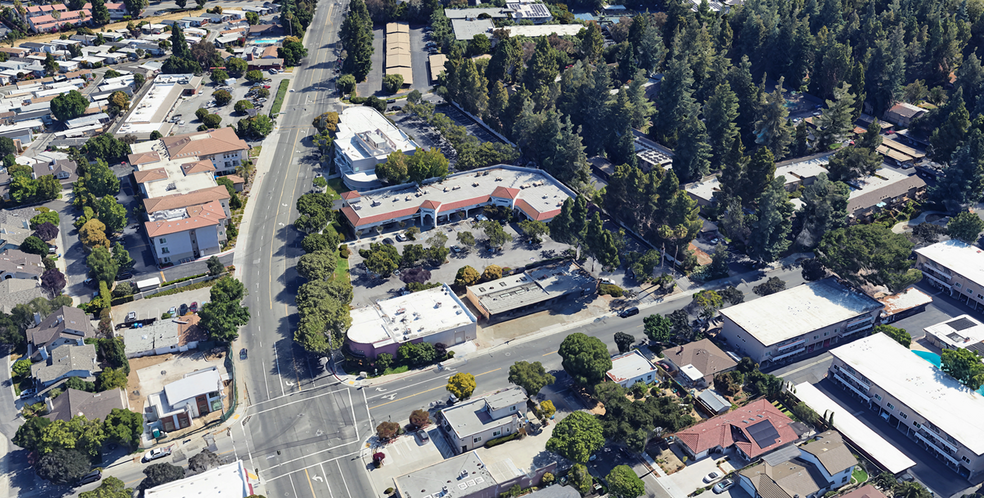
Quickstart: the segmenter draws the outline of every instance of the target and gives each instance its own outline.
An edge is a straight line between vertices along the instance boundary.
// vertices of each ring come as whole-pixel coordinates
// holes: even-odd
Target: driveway
[[[383,74],[385,67],[385,52],[384,48],[385,30],[381,27],[373,29],[373,46],[374,50],[371,59],[371,68],[367,76],[365,81],[357,84],[357,92],[360,97],[367,97],[373,95],[384,97],[389,94],[382,90],[382,84]]]
[[[727,461],[718,466],[717,461],[724,457],[718,455],[705,458],[696,462],[689,462],[685,468],[664,478],[660,479],[672,496],[687,496],[695,490],[702,487],[706,487],[718,482],[720,478],[709,483],[704,483],[703,478],[713,471],[716,471],[723,476],[734,470],[731,464]]]
[[[138,320],[158,319],[172,307],[179,308],[181,304],[189,305],[193,302],[198,302],[200,308],[206,302],[210,301],[210,288],[202,288],[171,295],[138,300],[112,307],[112,316],[117,324],[122,323],[127,314],[131,311],[135,311]]]

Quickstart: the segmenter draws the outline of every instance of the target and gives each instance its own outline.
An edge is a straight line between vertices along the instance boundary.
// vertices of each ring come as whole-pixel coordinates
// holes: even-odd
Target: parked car
[[[459,254],[462,251],[461,248],[455,245],[451,246],[450,245],[450,250],[454,252],[455,254]]]
[[[265,89],[269,89],[272,87],[269,85],[263,85],[262,87]]]
[[[92,277],[88,277],[82,282],[84,286],[85,285],[90,285],[94,283],[94,279]]]
[[[176,307],[172,307],[166,312],[172,317],[178,316],[177,315],[177,311]]]
[[[81,486],[99,481],[102,477],[101,471],[97,469],[87,474],[81,478],[79,480],[76,484],[76,487]]]
[[[21,392],[20,399],[28,399],[33,397],[37,394],[35,389],[28,389]]]
[[[133,273],[131,272],[124,272],[117,274],[117,275],[115,279],[116,281],[120,281],[127,280],[133,277]]]
[[[712,490],[716,494],[722,493],[727,490],[734,485],[734,481],[731,479],[724,479],[715,485]]]
[[[385,238],[382,242],[385,244],[390,245],[394,245],[394,241],[393,240],[389,238]]]
[[[48,254],[53,255],[57,253],[57,247],[55,246],[49,246],[48,249]]]
[[[625,318],[633,316],[639,314],[640,311],[638,307],[632,307],[624,310],[619,313],[619,317]]]
[[[396,240],[402,242],[407,240],[407,238],[404,234],[400,233],[399,233],[395,235]]]
[[[421,429],[416,432],[417,436],[419,437],[422,442],[426,442],[430,439],[428,434],[425,430]]]
[[[171,446],[166,447],[153,449],[149,451],[145,454],[143,458],[143,462],[147,462],[162,458],[171,454]]]
[[[125,321],[129,323],[135,321],[137,317],[135,311],[130,311],[126,316]]]
[[[189,311],[193,313],[197,313],[199,308],[199,306],[198,302],[192,302],[192,303],[189,308]]]
[[[395,103],[396,103],[396,99],[388,99],[386,102],[390,104]]]
[[[703,478],[703,482],[705,483],[709,483],[723,476],[722,475],[721,473],[717,471],[713,471]]]
[[[180,316],[184,316],[188,311],[188,305],[184,303],[180,305],[178,315]]]
[[[247,348],[242,348],[240,352],[240,359],[242,360],[246,360],[248,357],[248,353]]]
[[[481,214],[477,214],[479,215],[476,215],[476,220],[479,221],[487,221],[488,219],[487,217]]]

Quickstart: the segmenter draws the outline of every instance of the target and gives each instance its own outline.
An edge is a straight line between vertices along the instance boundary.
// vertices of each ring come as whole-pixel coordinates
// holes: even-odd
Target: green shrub
[[[487,441],[484,447],[490,448],[506,442],[510,441],[519,437],[520,433],[514,433],[509,435]]]
[[[341,258],[348,259],[351,254],[351,252],[347,245],[341,245],[339,249],[339,254]]]
[[[616,298],[622,297],[624,293],[623,289],[616,285],[612,284],[602,283],[599,288],[599,294],[604,295],[609,295]]]

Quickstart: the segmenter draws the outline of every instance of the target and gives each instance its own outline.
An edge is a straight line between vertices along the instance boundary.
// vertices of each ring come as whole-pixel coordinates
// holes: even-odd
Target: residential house
[[[857,461],[843,441],[839,432],[827,431],[816,436],[816,440],[798,447],[788,447],[765,456],[762,463],[740,470],[737,475],[739,486],[755,498],[818,498],[849,484],[853,471],[857,465]]]
[[[0,280],[0,310],[4,313],[10,314],[16,305],[27,303],[36,298],[42,298],[46,297],[41,288],[36,281],[12,278]]]
[[[32,377],[39,388],[44,389],[49,387],[62,380],[72,377],[77,377],[86,381],[95,381],[95,375],[99,372],[95,344],[75,345],[65,345],[53,350],[48,358],[36,363],[31,366]]]
[[[980,424],[980,414],[984,413],[984,395],[969,388],[941,370],[932,362],[917,355],[885,334],[874,334],[829,351],[833,359],[828,371],[827,378],[863,403],[868,409],[877,414],[888,428],[902,432],[960,476],[973,481],[984,475],[984,425]]]
[[[63,25],[67,25],[72,26],[87,23],[91,18],[91,11],[83,9],[84,10],[67,11],[60,11],[56,14],[48,14],[29,17],[26,20],[31,30],[35,33],[50,33],[59,31]],[[65,6],[62,4],[54,4],[57,6]]]
[[[207,334],[198,326],[199,318],[197,314],[193,314],[168,320],[159,320],[139,328],[125,329],[123,336],[123,341],[125,345],[125,353],[128,358],[183,352],[193,349],[197,349],[199,342],[207,340]]]
[[[279,24],[257,24],[249,27],[247,35],[251,38],[266,38],[283,36],[284,34],[283,30]]]
[[[83,346],[84,339],[96,337],[96,333],[86,313],[80,309],[68,306],[64,306],[41,320],[39,315],[35,315],[36,326],[26,331],[29,358],[49,359],[54,350],[64,345]]]
[[[952,239],[947,241],[936,243],[929,246],[916,249],[916,268],[922,271],[926,282],[935,288],[943,290],[951,297],[976,310],[984,309],[984,253],[976,246]]]
[[[36,284],[40,284],[40,277],[46,269],[43,265],[41,256],[35,254],[31,254],[15,249],[6,249],[0,256],[0,280],[19,279],[30,280]]]
[[[885,494],[870,484],[866,484],[840,496],[837,498],[888,498]]]
[[[33,171],[32,176],[35,180],[41,178],[42,176],[51,175],[55,176],[63,186],[73,183],[78,179],[77,170],[77,164],[73,161],[69,159],[61,159],[57,160],[52,160],[46,163],[42,162],[35,163],[32,167]]]
[[[929,111],[911,104],[902,102],[896,104],[884,113],[883,118],[887,121],[901,128],[906,128],[917,118]]]
[[[640,382],[644,384],[651,384],[659,379],[659,375],[655,366],[638,350],[634,350],[612,357],[612,368],[606,372],[606,379],[619,384],[625,388],[631,388],[635,383]]]
[[[679,373],[678,378],[687,386],[706,388],[713,385],[713,380],[715,375],[733,370],[737,365],[736,361],[706,338],[698,341],[670,348],[664,349],[665,362],[674,374]]]
[[[907,176],[892,170],[882,169],[877,174],[847,182],[852,189],[849,198],[847,211],[851,220],[858,221],[868,220],[887,209],[896,209],[904,207],[907,202],[920,200],[926,192],[927,184],[920,176],[916,175]]]
[[[83,416],[90,420],[95,419],[104,420],[115,409],[129,409],[125,391],[121,389],[115,389],[94,393],[68,388],[60,395],[53,399],[49,397],[45,400],[49,413],[43,417],[53,421],[58,420],[67,422],[76,416]]]
[[[843,286],[833,277],[797,286],[765,297],[723,309],[721,313],[724,322],[719,337],[725,340],[741,354],[760,364],[773,364],[799,355],[834,346],[846,340],[862,336],[871,330],[879,316],[883,305],[871,297]],[[784,310],[780,314],[774,310]]]
[[[182,379],[165,385],[163,391],[149,396],[148,402],[149,406],[146,410],[145,416],[149,422],[159,425],[166,432],[189,427],[194,419],[223,409],[223,380],[215,366],[186,374]]]
[[[461,403],[441,410],[437,418],[438,424],[443,427],[449,438],[454,451],[459,454],[484,446],[487,441],[516,433],[525,419],[525,408],[528,397],[526,392],[521,386],[503,390],[489,396]]]
[[[729,412],[712,418],[675,434],[685,452],[694,460],[700,460],[712,454],[720,455],[729,448],[734,448],[736,454],[746,461],[751,461],[780,448],[796,442],[801,435],[793,426],[794,422],[766,399],[761,399]]]

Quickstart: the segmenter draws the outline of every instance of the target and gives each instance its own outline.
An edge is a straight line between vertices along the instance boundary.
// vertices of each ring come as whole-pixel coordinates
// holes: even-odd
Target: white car
[[[720,494],[727,490],[734,485],[734,481],[731,479],[724,479],[715,485],[712,490],[716,494]]]
[[[713,471],[703,478],[703,482],[706,483],[710,483],[717,479],[718,479],[723,476],[720,472],[716,471]]]
[[[171,454],[171,446],[167,447],[157,448],[148,451],[144,456],[142,461],[147,462],[162,458]]]

